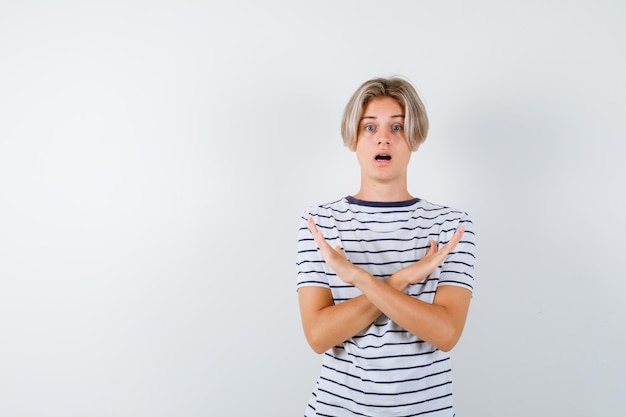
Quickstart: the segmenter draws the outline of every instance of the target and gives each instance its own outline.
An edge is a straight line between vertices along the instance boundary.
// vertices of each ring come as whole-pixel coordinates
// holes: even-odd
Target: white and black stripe
[[[311,216],[331,246],[340,246],[350,261],[383,280],[400,269],[420,260],[428,250],[430,241],[435,240],[441,245],[446,244],[460,225],[465,226],[465,233],[454,251],[449,254],[445,262],[424,281],[408,287],[406,293],[423,301],[432,303],[438,285],[455,285],[473,290],[473,273],[475,247],[473,225],[470,216],[464,212],[418,199],[393,203],[364,202],[349,196],[330,203],[310,208],[303,214],[299,232],[297,262],[298,281],[297,288],[305,286],[319,286],[329,288],[336,304],[346,301],[361,294],[360,290],[343,282],[325,264],[307,227],[307,219]],[[383,315],[360,333],[325,353],[319,378],[306,411],[305,416],[453,416],[451,367],[448,355],[403,329]]]

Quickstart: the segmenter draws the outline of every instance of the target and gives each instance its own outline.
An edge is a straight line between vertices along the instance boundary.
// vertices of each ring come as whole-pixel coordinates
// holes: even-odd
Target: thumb
[[[334,247],[334,250],[341,255],[345,257],[345,256],[342,250],[340,245],[338,245]]]

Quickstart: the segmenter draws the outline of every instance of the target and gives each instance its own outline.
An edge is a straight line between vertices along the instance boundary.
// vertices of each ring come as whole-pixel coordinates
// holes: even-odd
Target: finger
[[[323,235],[320,231],[312,217],[308,219],[308,227],[310,231],[316,240],[316,242],[318,238],[324,239]]]
[[[464,232],[464,227],[460,226],[455,232],[451,239],[444,245],[438,253],[442,258],[442,260],[456,247],[460,240]]]
[[[312,217],[309,217],[307,221],[309,230],[310,230],[312,234],[315,234],[317,231],[317,227]]]
[[[340,245],[338,245],[334,247],[334,250],[339,254],[344,257],[345,257],[345,255],[342,250]]]
[[[456,231],[453,236],[447,244],[449,248],[449,250],[451,250],[458,244],[461,239],[465,229],[464,228],[463,226],[460,226]]]
[[[321,232],[317,227],[313,219],[314,218],[308,218],[308,227],[312,234],[314,240],[319,249],[322,251],[322,254],[326,253],[333,248],[329,245],[324,236]]]
[[[311,216],[308,220],[308,227],[317,245],[318,245],[319,248],[324,240],[323,236],[320,232],[315,223],[312,217]]]
[[[431,239],[429,248],[426,254],[427,255],[431,255],[437,252],[438,248],[437,242],[434,240],[432,240]]]

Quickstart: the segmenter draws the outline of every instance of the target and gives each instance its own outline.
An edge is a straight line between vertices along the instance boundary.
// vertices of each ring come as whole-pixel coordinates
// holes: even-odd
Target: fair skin
[[[384,282],[352,263],[344,256],[339,247],[331,248],[310,217],[308,226],[325,262],[343,281],[360,289],[363,294],[335,306],[330,289],[318,287],[303,287],[297,290],[303,327],[307,341],[315,352],[322,353],[354,336],[383,314],[411,333],[444,351],[450,351],[459,340],[467,317],[472,292],[464,288],[451,286],[442,286],[438,288],[432,304],[414,298],[401,292],[409,285],[418,283],[426,278],[440,265],[461,239],[464,230],[461,226],[447,244],[439,248],[433,240],[424,258],[396,272]],[[407,170],[411,152],[403,133],[404,113],[400,105],[391,97],[373,99],[366,107],[360,124],[355,152],[361,168],[361,188],[354,197],[362,200],[388,202],[409,200],[413,198],[407,188]]]
[[[372,100],[366,107],[359,125],[357,143],[355,151],[361,170],[361,186],[359,192],[353,197],[367,201],[405,201],[413,198],[407,190],[407,169],[412,153],[404,136],[404,113],[400,105],[392,98],[386,97]],[[377,159],[376,155],[388,155],[390,159]]]

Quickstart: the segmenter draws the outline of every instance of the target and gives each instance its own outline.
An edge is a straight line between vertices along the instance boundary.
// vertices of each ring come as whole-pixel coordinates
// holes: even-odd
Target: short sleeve
[[[296,265],[297,273],[297,289],[307,286],[316,286],[330,288],[325,268],[325,263],[309,229],[307,223],[310,216],[317,217],[311,213],[311,208],[304,211],[301,217],[298,233]]]
[[[474,267],[476,256],[476,248],[473,222],[469,214],[462,212],[455,220],[455,226],[443,231],[440,237],[440,244],[445,244],[454,234],[458,227],[462,226],[466,229],[460,241],[452,252],[447,257],[443,264],[439,278],[439,285],[450,285],[464,287],[472,291],[474,288]]]

